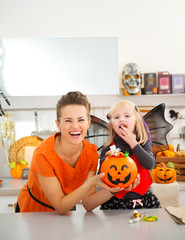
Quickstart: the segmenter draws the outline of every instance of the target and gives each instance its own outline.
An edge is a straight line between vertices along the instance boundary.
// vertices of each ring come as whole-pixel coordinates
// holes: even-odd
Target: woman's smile
[[[64,107],[63,107],[61,111],[61,115],[60,122],[57,122],[57,125],[62,134],[61,136],[63,140],[71,141],[71,143],[76,144],[81,141],[86,136],[90,123],[90,121],[87,115],[87,112],[85,107],[81,105],[69,105]]]
[[[71,131],[70,134],[72,137],[78,137],[83,133],[80,131]]]

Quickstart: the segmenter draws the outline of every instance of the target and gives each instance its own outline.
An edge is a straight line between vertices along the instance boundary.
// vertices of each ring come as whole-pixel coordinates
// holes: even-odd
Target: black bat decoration
[[[163,103],[161,104],[160,104],[155,107],[145,115],[144,116],[143,118],[146,123],[148,127],[149,132],[151,137],[151,144],[154,155],[156,155],[157,152],[162,151],[170,149],[169,148],[166,136],[169,131],[173,128],[173,125],[166,121],[164,113],[165,109],[165,104]]]

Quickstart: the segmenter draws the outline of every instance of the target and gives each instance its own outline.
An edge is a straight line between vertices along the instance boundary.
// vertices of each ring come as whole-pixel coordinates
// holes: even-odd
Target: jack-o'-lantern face
[[[173,183],[175,181],[176,177],[176,170],[174,168],[166,167],[165,164],[161,163],[161,167],[156,167],[156,168],[152,170],[151,174],[152,180],[156,183],[164,183],[162,184],[169,183]]]
[[[170,168],[162,168],[162,167],[158,169],[156,173],[157,178],[159,183],[170,183],[174,181],[176,177],[176,171],[174,169]]]
[[[101,167],[101,172],[103,172],[106,174],[105,175],[103,179],[109,186],[114,187],[118,186],[119,187],[123,188],[127,187],[132,184],[135,179],[137,175],[137,168],[135,163],[129,156],[125,157],[117,158],[119,157],[108,156],[104,161]]]

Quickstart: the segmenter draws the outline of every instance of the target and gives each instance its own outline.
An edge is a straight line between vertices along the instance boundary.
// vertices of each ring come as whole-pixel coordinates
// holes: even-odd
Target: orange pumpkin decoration
[[[168,145],[167,145],[169,149],[168,150],[163,150],[160,151],[156,153],[156,157],[175,157],[176,155],[174,151],[174,146],[170,144]],[[166,145],[162,146],[164,147],[164,149],[166,148]]]
[[[165,167],[167,166],[163,163],[160,163],[160,166],[159,166],[152,170],[151,175],[153,182],[158,183],[162,183],[164,184],[169,183],[173,183],[176,179],[176,170],[174,168],[170,167]]]
[[[20,163],[16,163],[15,166],[10,168],[10,175],[14,178],[22,178],[22,173],[24,168],[28,168],[27,167],[25,163],[24,164]]]
[[[102,164],[101,168],[101,172],[106,174],[103,178],[104,182],[108,185],[112,187],[116,187],[125,188],[132,184],[134,181],[137,175],[137,167],[133,159],[128,156],[128,152],[127,151],[124,155],[122,152],[119,152],[115,155],[111,155],[109,151],[108,155]]]

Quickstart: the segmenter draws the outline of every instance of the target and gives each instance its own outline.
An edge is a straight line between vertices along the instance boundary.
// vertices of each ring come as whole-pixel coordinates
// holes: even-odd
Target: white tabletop
[[[17,195],[18,195],[20,191],[27,181],[27,179],[17,179],[13,178],[9,177],[11,178],[0,178],[2,180],[3,180],[1,184],[0,185],[0,196]]]
[[[185,225],[180,225],[175,222],[166,211],[166,210],[162,208],[160,209],[149,209],[139,210],[139,213],[147,213],[150,215],[158,215],[158,222],[142,222],[130,224],[129,220],[134,210],[114,210],[102,211],[97,209],[92,212],[87,212],[83,209],[71,212],[67,215],[63,216],[55,212],[46,213],[28,213],[0,214],[0,239],[5,240],[13,239],[18,240],[22,239],[27,240],[69,240],[67,239],[74,240],[97,240],[101,239],[108,240],[130,240],[128,239],[136,240],[140,239],[145,240],[160,240],[164,239],[171,240],[185,240]]]

